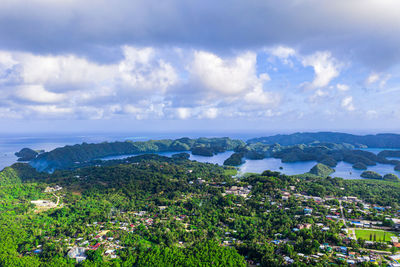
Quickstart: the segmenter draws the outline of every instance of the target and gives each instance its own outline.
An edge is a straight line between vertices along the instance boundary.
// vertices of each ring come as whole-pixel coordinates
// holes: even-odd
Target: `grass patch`
[[[355,232],[357,239],[361,238],[368,241],[375,241],[377,242],[388,241],[386,242],[391,241],[391,236],[396,236],[396,234],[391,232],[380,230],[378,230],[356,229]]]
[[[353,236],[354,230],[350,229],[349,229],[348,234],[348,236],[351,236],[349,237]]]
[[[230,176],[235,176],[237,173],[238,172],[236,168],[225,168],[224,170],[224,174]]]
[[[246,172],[246,173],[241,174],[240,177],[242,178],[246,178],[253,175],[259,175],[259,173]]]

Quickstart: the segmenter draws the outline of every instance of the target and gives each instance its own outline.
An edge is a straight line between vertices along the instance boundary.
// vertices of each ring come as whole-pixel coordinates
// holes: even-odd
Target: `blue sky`
[[[332,1],[302,0],[274,1],[270,0],[234,1],[190,1],[70,0],[3,0],[0,9],[0,123],[5,126],[1,132],[54,131],[58,132],[123,131],[163,131],[170,132],[207,130],[216,132],[231,131],[281,132],[328,130],[355,132],[398,132],[400,116],[400,78],[400,18],[398,14],[400,3],[394,0],[338,0]]]

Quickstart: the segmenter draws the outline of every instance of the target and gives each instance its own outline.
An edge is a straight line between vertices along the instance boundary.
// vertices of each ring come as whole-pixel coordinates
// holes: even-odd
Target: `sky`
[[[0,133],[26,132],[151,132],[207,131],[222,132],[285,132],[330,130],[352,132],[399,132],[400,112],[400,2],[396,0],[252,0],[246,1],[138,0],[2,0],[0,7],[0,126]]]

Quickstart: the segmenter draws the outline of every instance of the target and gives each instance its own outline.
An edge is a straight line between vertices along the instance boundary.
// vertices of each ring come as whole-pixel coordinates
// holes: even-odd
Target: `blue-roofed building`
[[[363,224],[361,222],[357,221],[351,221],[351,224],[357,227],[363,227]]]
[[[347,247],[342,246],[342,247],[337,248],[337,250],[344,254],[346,254],[348,250],[347,251]]]
[[[304,208],[304,214],[312,214],[312,211],[314,211],[310,208]]]
[[[386,209],[383,207],[374,207],[375,210],[379,211],[383,211]]]

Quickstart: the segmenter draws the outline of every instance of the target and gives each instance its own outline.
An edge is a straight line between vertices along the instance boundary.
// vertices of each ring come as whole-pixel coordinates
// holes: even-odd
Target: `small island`
[[[30,161],[36,158],[39,154],[38,152],[29,148],[24,148],[14,154],[18,157],[18,161]]]
[[[367,170],[367,165],[365,165],[365,164],[361,162],[358,162],[356,163],[351,167],[358,170]]]
[[[388,174],[387,174],[383,176],[383,180],[388,181],[398,182],[400,181],[398,176],[394,174],[390,174],[392,173]]]
[[[224,161],[224,165],[237,166],[241,165],[243,162],[243,153],[233,153],[229,158]]]
[[[365,171],[360,175],[362,178],[371,179],[382,179],[382,176],[379,174],[373,171]]]
[[[394,169],[396,171],[400,171],[400,163],[396,165]]]
[[[319,163],[318,162],[309,172],[309,173],[322,177],[326,177],[328,176],[335,171],[335,170],[326,165]]]

